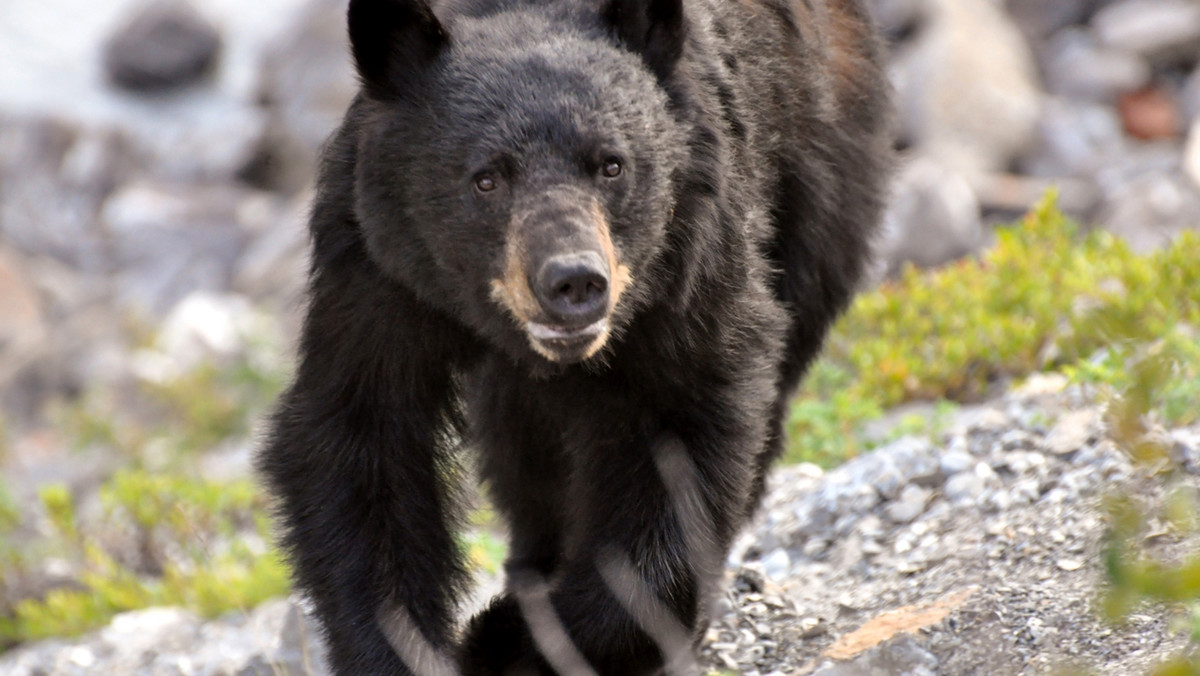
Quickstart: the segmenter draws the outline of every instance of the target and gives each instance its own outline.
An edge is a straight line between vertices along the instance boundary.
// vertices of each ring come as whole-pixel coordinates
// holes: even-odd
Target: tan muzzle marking
[[[509,312],[523,329],[540,314],[541,310],[536,297],[528,282],[529,276],[526,269],[527,249],[520,232],[519,223],[514,219],[510,224],[505,253],[504,277],[491,280],[491,298]],[[611,315],[616,308],[621,297],[633,281],[632,272],[628,266],[620,262],[611,237],[609,223],[599,203],[593,200],[591,211],[591,222],[609,269],[610,288],[607,314]],[[585,350],[583,359],[589,359],[603,348],[611,332],[607,327]],[[560,355],[548,349],[530,335],[529,341],[532,348],[550,361],[559,361]]]

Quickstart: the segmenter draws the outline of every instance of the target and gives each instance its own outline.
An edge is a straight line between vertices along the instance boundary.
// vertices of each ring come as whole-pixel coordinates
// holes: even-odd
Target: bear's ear
[[[683,52],[687,31],[684,13],[683,0],[608,0],[604,10],[604,17],[612,27],[621,43],[633,52],[641,54],[648,67],[662,80],[667,79]]]
[[[425,0],[351,0],[347,14],[349,34],[353,55],[360,78],[373,97],[388,98],[403,94],[423,68],[432,61],[449,41],[449,36]]]

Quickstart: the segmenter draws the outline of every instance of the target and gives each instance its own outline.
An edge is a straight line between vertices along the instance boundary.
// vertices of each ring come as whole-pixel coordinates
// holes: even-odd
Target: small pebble
[[[898,500],[889,504],[886,509],[887,515],[894,523],[909,523],[923,512],[933,492],[914,484],[908,484],[901,492]]]
[[[947,476],[951,476],[967,470],[974,464],[975,460],[970,454],[964,451],[950,451],[941,457],[940,464],[943,473]]]

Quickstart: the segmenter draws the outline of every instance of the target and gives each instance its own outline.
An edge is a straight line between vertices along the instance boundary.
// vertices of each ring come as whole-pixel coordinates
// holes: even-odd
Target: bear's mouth
[[[557,326],[530,321],[526,325],[526,330],[533,339],[541,341],[557,341],[564,340],[573,341],[583,339],[593,339],[603,334],[607,328],[607,318],[602,318],[588,325],[579,327],[571,327]]]
[[[532,321],[526,322],[525,329],[532,345],[536,351],[552,361],[560,363],[578,361],[592,356],[604,343],[609,329],[608,318],[604,317],[588,325],[573,327],[555,325]]]

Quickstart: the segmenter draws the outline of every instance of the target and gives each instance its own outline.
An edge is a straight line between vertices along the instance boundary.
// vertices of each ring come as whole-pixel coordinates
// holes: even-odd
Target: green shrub
[[[998,230],[996,245],[981,255],[930,272],[907,267],[900,278],[859,296],[831,334],[825,354],[798,394],[789,419],[789,460],[811,459],[832,465],[863,446],[855,431],[885,409],[913,399],[967,401],[984,398],[997,383],[1045,370],[1065,371],[1080,379],[1121,379],[1128,353],[1154,343],[1186,357],[1157,404],[1170,419],[1183,422],[1197,413],[1199,348],[1195,333],[1200,320],[1200,234],[1188,231],[1165,250],[1146,256],[1136,254],[1121,240],[1105,232],[1083,233],[1057,210],[1051,194],[1017,225]]]
[[[116,613],[158,605],[182,605],[208,618],[233,610],[247,610],[267,599],[288,593],[289,571],[279,553],[263,545],[268,536],[265,503],[249,481],[217,482],[194,478],[151,474],[140,470],[122,470],[101,488],[101,499],[106,508],[105,531],[131,529],[142,550],[160,558],[156,571],[137,570],[119,561],[103,547],[101,536],[85,534],[79,528],[71,496],[64,486],[44,486],[40,494],[61,546],[81,551],[81,567],[76,586],[51,590],[42,599],[26,599],[16,604],[11,617],[0,618],[0,641],[10,643],[55,636],[72,636],[104,625]]]

